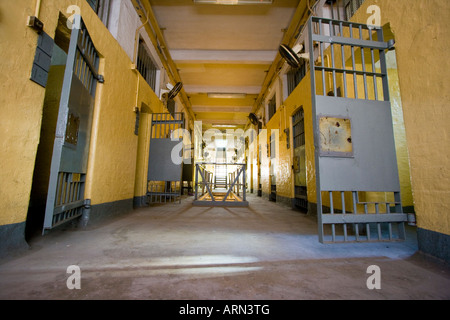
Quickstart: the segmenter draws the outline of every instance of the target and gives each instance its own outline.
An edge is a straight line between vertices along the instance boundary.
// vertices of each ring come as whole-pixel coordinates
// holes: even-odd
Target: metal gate
[[[196,163],[194,197],[193,205],[200,206],[219,206],[226,207],[230,206],[239,207],[247,207],[249,204],[246,198],[246,164],[240,163],[226,163],[222,162],[218,163],[208,163]],[[225,183],[218,185],[215,181],[216,170],[218,166],[225,167],[227,168],[228,176],[225,176]]]
[[[148,184],[147,195],[149,203],[173,202],[177,200],[181,203],[182,179],[182,174],[183,162],[178,160],[183,158],[183,146],[182,129],[184,129],[184,113],[154,113],[152,115],[150,149],[148,168]],[[177,132],[180,134],[172,135]]]
[[[82,215],[84,207],[90,204],[84,196],[90,141],[92,120],[97,82],[103,82],[102,76],[98,75],[99,56],[95,48],[84,23],[80,16],[75,16],[77,22],[72,29],[58,115],[52,158],[49,184],[44,221],[43,232]]]
[[[385,51],[392,48],[392,42],[385,42],[382,28],[353,23],[322,18],[312,17],[308,22],[308,46],[310,57],[312,100],[312,117],[314,133],[316,188],[318,210],[319,242],[405,240],[405,224],[407,217],[402,210],[399,180],[389,94]],[[376,200],[364,200],[370,196]]]

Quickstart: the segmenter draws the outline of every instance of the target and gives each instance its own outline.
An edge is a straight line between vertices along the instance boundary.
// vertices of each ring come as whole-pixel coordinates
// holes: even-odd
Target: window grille
[[[145,43],[141,40],[139,44],[138,54],[137,61],[137,68],[140,73],[155,93],[156,88],[157,68],[146,48]]]
[[[268,119],[270,120],[276,112],[276,95],[274,95],[272,99],[269,100],[268,107]]]
[[[360,7],[363,4],[364,0],[345,0],[344,5],[345,10],[345,14],[347,21],[351,19],[351,18],[356,12]]]
[[[290,95],[295,89],[304,77],[305,77],[306,73],[306,65],[302,59],[303,63],[300,68],[296,69],[291,69],[287,74],[288,95]]]
[[[99,0],[86,0],[95,12],[97,12],[99,5]]]
[[[296,148],[305,145],[305,141],[304,120],[304,112],[302,107],[298,112],[293,115],[293,132],[294,148]]]
[[[109,21],[110,5],[111,0],[86,0],[91,7],[98,16],[105,26],[108,26]]]

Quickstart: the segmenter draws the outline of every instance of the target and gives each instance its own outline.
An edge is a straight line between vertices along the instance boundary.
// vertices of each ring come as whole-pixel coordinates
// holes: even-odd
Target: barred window
[[[304,111],[302,107],[300,110],[293,115],[293,134],[294,148],[296,148],[305,145],[305,140],[304,119]]]
[[[275,95],[269,100],[268,107],[268,120],[270,120],[276,112],[276,95]]]
[[[299,68],[295,69],[291,69],[287,74],[287,78],[288,94],[289,95],[293,92],[298,85],[305,76],[306,74],[306,63],[302,59],[302,64]]]
[[[157,72],[158,70],[156,65],[153,61],[147,49],[143,40],[140,40],[139,44],[137,62],[137,68],[140,73],[155,93],[156,87]]]
[[[98,16],[105,26],[108,26],[109,20],[110,8],[110,4],[111,0],[86,0]]]
[[[350,20],[351,18],[356,12],[360,7],[363,4],[364,0],[345,0],[344,5],[345,10],[346,20]]]

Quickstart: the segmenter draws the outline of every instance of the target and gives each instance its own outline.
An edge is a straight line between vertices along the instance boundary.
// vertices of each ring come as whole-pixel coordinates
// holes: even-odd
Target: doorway
[[[36,161],[30,201],[30,209],[27,218],[26,238],[35,233],[41,225],[42,233],[80,217],[89,206],[90,200],[84,198],[84,188],[86,179],[90,145],[92,121],[97,83],[103,83],[103,76],[98,74],[100,56],[93,43],[85,24],[79,15],[75,16],[73,28],[69,29],[66,17],[60,13],[58,24],[53,42],[55,50],[50,65],[54,70],[49,69],[49,82],[42,85],[46,87],[44,102],[40,141]]]
[[[70,37],[70,31],[66,27],[63,31],[63,23],[59,23],[55,36],[52,58],[45,92],[39,143],[36,158],[28,211],[26,223],[25,236],[27,242],[34,236],[41,233],[44,220],[46,203],[49,183],[51,162],[52,158],[54,141],[64,76],[66,67],[68,44]]]
[[[294,175],[294,203],[295,207],[307,213],[308,209],[307,191],[306,170],[305,139],[304,110],[302,106],[296,110],[292,116],[293,134],[294,159],[293,163]]]

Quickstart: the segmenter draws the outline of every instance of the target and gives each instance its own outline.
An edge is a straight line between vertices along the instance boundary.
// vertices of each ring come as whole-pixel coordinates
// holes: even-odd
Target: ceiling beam
[[[190,85],[184,86],[185,90],[188,94],[207,93],[232,93],[243,94],[241,93],[257,95],[261,92],[261,86],[244,86],[246,87],[240,86],[210,86]]]
[[[194,112],[200,112],[198,113],[206,112],[233,113],[245,113],[247,114],[251,112],[252,108],[252,106],[231,106],[233,105],[227,106],[215,106],[197,105],[193,105],[192,108]]]
[[[246,124],[247,123],[247,119],[199,119],[196,121],[201,121],[203,125],[204,124],[209,124],[228,125],[240,125],[242,126]]]

